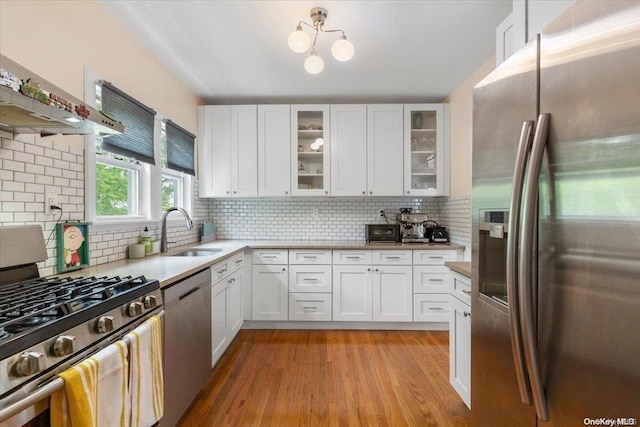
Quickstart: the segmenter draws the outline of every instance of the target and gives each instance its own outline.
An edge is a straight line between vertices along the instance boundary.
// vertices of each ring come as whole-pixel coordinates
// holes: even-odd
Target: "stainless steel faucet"
[[[161,249],[160,247],[161,252],[167,252],[168,243],[176,243],[174,242],[167,242],[166,219],[169,213],[173,211],[177,211],[181,212],[184,216],[186,220],[186,229],[193,229],[193,222],[188,213],[184,209],[176,207],[172,207],[167,209],[163,215],[162,219],[161,240]]]

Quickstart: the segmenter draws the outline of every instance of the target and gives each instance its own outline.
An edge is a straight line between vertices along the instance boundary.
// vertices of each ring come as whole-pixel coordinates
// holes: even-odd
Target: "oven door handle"
[[[17,414],[30,407],[42,400],[51,396],[54,392],[63,388],[65,383],[63,379],[57,376],[56,378],[48,382],[29,394],[24,398],[13,403],[0,410],[0,424]],[[163,309],[158,315],[160,318],[164,317],[165,311]]]

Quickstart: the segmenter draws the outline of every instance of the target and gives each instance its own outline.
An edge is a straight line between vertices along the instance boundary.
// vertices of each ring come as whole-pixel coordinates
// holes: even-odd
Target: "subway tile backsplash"
[[[187,230],[182,224],[168,229],[169,240],[179,245],[199,242],[201,222],[206,219],[215,222],[217,239],[330,240],[364,240],[364,224],[385,222],[378,214],[383,209],[393,223],[399,208],[410,207],[415,211],[426,212],[433,219],[450,229],[450,241],[470,247],[471,224],[470,219],[470,197],[430,199],[420,198],[334,198],[268,199],[200,199],[194,197],[191,216],[198,219],[193,230]],[[49,259],[39,265],[41,276],[56,274],[55,226],[59,214],[44,214],[45,193],[58,194],[58,203],[63,209],[62,221],[84,221],[84,150],[51,137],[43,138],[33,135],[18,135],[12,138],[10,134],[0,133],[0,226],[23,224],[38,224],[42,226]],[[115,228],[101,232],[90,230],[90,264],[95,265],[127,258],[127,245],[137,241],[141,230]],[[155,240],[160,238],[160,225],[150,228]],[[193,194],[198,195],[198,183],[194,179]]]

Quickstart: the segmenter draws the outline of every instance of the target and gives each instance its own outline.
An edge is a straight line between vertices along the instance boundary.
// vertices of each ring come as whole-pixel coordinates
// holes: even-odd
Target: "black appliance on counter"
[[[48,259],[41,226],[24,226],[0,227],[0,425],[22,425],[32,420],[49,416],[46,412],[40,415],[47,405],[34,405],[64,385],[62,381],[53,377],[122,337],[154,314],[161,314],[163,305],[159,282],[141,277],[40,277],[36,263]]]
[[[367,224],[365,227],[365,238],[368,243],[383,242],[401,242],[401,237],[400,224]]]

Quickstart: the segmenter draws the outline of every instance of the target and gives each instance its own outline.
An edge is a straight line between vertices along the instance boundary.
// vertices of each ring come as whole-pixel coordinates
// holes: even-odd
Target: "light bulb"
[[[318,146],[322,146],[324,144],[323,139],[324,138],[318,138],[313,142]]]
[[[302,30],[301,25],[298,25],[295,31],[290,34],[288,38],[288,44],[291,49],[295,52],[300,53],[305,52],[309,47],[311,43],[309,36],[304,32]]]
[[[314,50],[304,63],[304,67],[307,72],[311,74],[318,74],[323,70],[324,66],[324,62],[321,57],[318,56]]]
[[[315,143],[310,144],[310,148],[313,150],[318,150],[319,148],[319,144],[318,146],[317,142],[313,142]]]
[[[343,62],[349,60],[353,57],[354,53],[354,48],[351,42],[348,41],[344,35],[333,44],[331,49],[332,53],[336,60]]]

